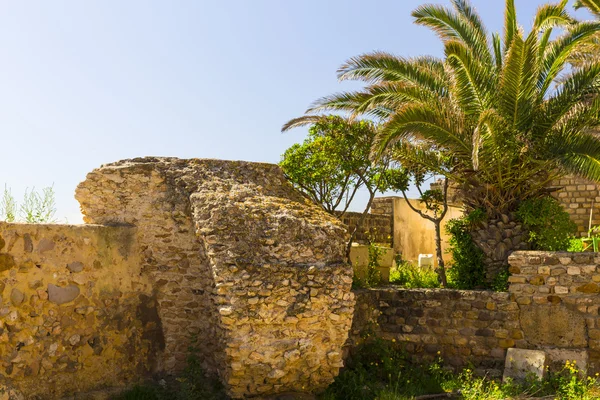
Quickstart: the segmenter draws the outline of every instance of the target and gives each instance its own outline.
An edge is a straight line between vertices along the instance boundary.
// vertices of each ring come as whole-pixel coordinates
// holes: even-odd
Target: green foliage
[[[402,180],[401,173],[389,171],[389,159],[383,157],[374,162],[370,157],[371,147],[378,127],[373,122],[362,120],[350,120],[337,115],[294,119],[283,130],[299,126],[310,125],[308,137],[302,144],[295,144],[285,151],[279,164],[286,176],[293,185],[330,213],[347,210],[359,188],[365,187],[373,193],[387,190]]]
[[[371,339],[359,346],[346,367],[322,396],[321,400],[408,400],[420,395],[453,393],[452,398],[459,398],[465,400],[495,400],[539,398],[554,398],[564,400],[590,400],[600,398],[600,393],[597,378],[583,378],[573,362],[567,362],[561,372],[548,372],[546,380],[541,381],[533,376],[529,377],[522,383],[517,383],[509,379],[503,382],[485,377],[476,376],[472,369],[466,369],[458,374],[453,374],[443,367],[443,360],[439,357],[428,365],[420,365],[412,363],[409,356],[405,355],[395,343],[378,339]],[[460,392],[460,397],[455,395]]]
[[[374,287],[380,285],[381,281],[381,274],[378,269],[380,266],[380,259],[383,254],[384,249],[379,247],[374,244],[376,243],[370,242],[368,249],[368,262],[365,273],[366,277],[362,278],[355,273],[353,280],[353,288],[367,288]]]
[[[451,219],[446,225],[446,231],[450,235],[449,244],[449,252],[452,254],[453,262],[448,272],[449,278],[455,288],[462,289],[471,289],[480,288],[485,286],[485,270],[483,261],[484,257],[483,253],[479,247],[473,242],[471,232],[473,225],[485,218],[485,213],[478,209],[461,218],[455,219]]]
[[[41,193],[35,190],[35,188],[26,190],[22,203],[19,205],[12,194],[10,189],[5,186],[3,195],[0,205],[0,219],[9,222],[14,222],[18,220],[29,223],[52,223],[56,222],[55,215],[56,211],[55,204],[55,196],[53,187],[47,187],[42,189]]]
[[[437,275],[434,270],[419,267],[409,262],[397,260],[395,267],[390,270],[390,283],[407,288],[436,288],[440,287]]]
[[[583,252],[584,250],[584,244],[582,238],[571,237],[569,241],[569,246],[567,250],[567,251],[572,252]]]
[[[500,271],[495,277],[490,288],[492,290],[498,292],[507,292],[509,288],[509,284],[508,279],[510,275],[508,269],[503,269],[505,270]]]
[[[3,194],[2,201],[0,207],[0,218],[7,222],[15,222],[17,211],[17,204],[13,195],[12,194],[10,189],[5,186]]]
[[[336,379],[321,398],[329,400],[370,400],[381,399],[385,396],[396,395],[411,396],[423,394],[439,393],[443,391],[441,385],[447,375],[437,362],[426,368],[416,368],[410,362],[408,357],[392,342],[379,339],[373,339],[365,342],[356,350],[345,369]]]
[[[600,124],[600,58],[593,58],[574,69],[569,61],[579,48],[600,33],[600,21],[575,21],[567,9],[567,1],[539,7],[529,33],[518,26],[514,0],[507,0],[504,34],[488,32],[480,16],[467,0],[453,0],[450,7],[438,4],[424,4],[415,9],[412,14],[416,23],[429,28],[438,35],[444,48],[443,58],[427,56],[409,58],[378,51],[351,58],[338,69],[338,79],[365,82],[363,90],[340,93],[318,99],[308,113],[328,111],[347,112],[352,116],[369,116],[385,122],[375,137],[374,155],[386,155],[399,145],[413,145],[441,153],[448,164],[437,172],[430,156],[412,154],[412,160],[427,170],[442,174],[461,189],[465,206],[470,210],[481,208],[491,217],[514,211],[523,200],[544,194],[548,182],[567,173],[600,181],[600,138],[593,133]],[[580,0],[582,4],[589,5],[593,2]]]
[[[517,217],[526,227],[529,232],[528,240],[536,250],[555,251],[564,251],[568,249],[570,244],[571,238],[575,233],[577,228],[575,223],[571,221],[569,215],[558,201],[551,197],[543,197],[529,199],[522,202],[517,211]]]

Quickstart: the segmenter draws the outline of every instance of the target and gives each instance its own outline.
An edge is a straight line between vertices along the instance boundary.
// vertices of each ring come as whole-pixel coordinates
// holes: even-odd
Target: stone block
[[[533,373],[537,378],[542,379],[544,378],[546,366],[546,356],[543,351],[535,350],[527,350],[523,349],[509,348],[506,353],[505,366],[503,377],[503,380],[510,378],[514,380],[521,381],[523,380]]]
[[[589,352],[585,349],[578,350],[570,349],[559,349],[549,348],[544,350],[548,359],[547,362],[552,371],[559,371],[564,367],[566,362],[574,363],[583,376],[587,372],[588,368]]]
[[[520,313],[520,320],[522,329],[525,337],[531,345],[538,346],[548,346],[568,348],[581,348],[587,346],[586,321],[582,314],[572,311],[564,305],[533,305],[528,307],[522,307]]]

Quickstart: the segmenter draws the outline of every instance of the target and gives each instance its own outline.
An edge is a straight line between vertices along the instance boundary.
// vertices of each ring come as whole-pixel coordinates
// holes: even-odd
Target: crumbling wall
[[[125,223],[138,227],[143,272],[149,275],[158,292],[159,314],[163,323],[166,347],[161,363],[166,370],[176,368],[187,354],[187,344],[196,343],[207,370],[218,373],[233,397],[293,391],[318,391],[331,383],[342,364],[341,350],[349,332],[355,300],[351,292],[352,270],[344,261],[346,231],[339,221],[309,203],[288,184],[276,165],[214,160],[181,160],[169,158],[145,158],[124,161],[104,166],[92,172],[78,188],[76,197],[80,201],[86,222],[106,224]]]

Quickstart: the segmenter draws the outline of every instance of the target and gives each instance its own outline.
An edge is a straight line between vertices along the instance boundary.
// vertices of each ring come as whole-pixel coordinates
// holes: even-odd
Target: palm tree
[[[435,149],[449,159],[450,168],[436,170],[436,165],[416,152],[407,151],[402,156],[444,176],[461,189],[466,211],[483,209],[490,218],[514,219],[514,212],[522,200],[548,195],[548,183],[562,175],[571,174],[600,181],[600,141],[591,131],[600,125],[600,62],[590,61],[573,70],[567,62],[580,45],[600,31],[600,21],[576,22],[566,10],[567,0],[542,6],[537,10],[531,31],[526,35],[517,23],[514,0],[506,0],[504,33],[489,35],[480,17],[467,0],[452,0],[452,8],[435,5],[422,5],[412,12],[416,23],[431,28],[444,42],[444,57],[405,58],[382,52],[376,52],[351,58],[338,71],[339,80],[362,80],[367,84],[363,90],[336,94],[317,100],[306,113],[310,114],[327,110],[347,111],[353,115],[366,115],[385,122],[377,136],[372,153],[377,157],[410,143]],[[508,248],[503,252],[488,253],[487,263],[495,266],[487,279],[492,279],[500,264],[506,264]]]
[[[584,43],[578,47],[577,51],[573,53],[570,59],[570,63],[579,68],[583,64],[587,63],[591,61],[596,61],[600,60],[600,34],[595,34]],[[575,9],[585,8],[594,16],[598,19],[600,19],[600,0],[577,0],[574,5]]]

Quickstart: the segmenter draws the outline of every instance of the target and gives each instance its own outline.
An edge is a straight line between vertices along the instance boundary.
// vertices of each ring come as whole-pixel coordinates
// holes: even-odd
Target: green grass
[[[436,273],[432,269],[421,268],[411,263],[404,261],[397,263],[396,267],[395,267],[390,270],[390,283],[392,284],[401,286],[407,288],[436,288],[440,287]]]
[[[503,383],[497,380],[475,376],[472,369],[465,369],[462,373],[456,374],[442,367],[442,360],[438,359],[427,365],[419,365],[412,363],[406,355],[394,343],[376,339],[367,342],[360,347],[346,367],[319,400],[409,400],[421,395],[434,394],[453,393],[455,399],[476,400],[532,399],[542,397],[569,400],[590,400],[600,398],[600,391],[596,378],[581,378],[574,364],[567,363],[561,372],[547,374],[546,380],[531,379],[519,384],[509,381]]]

